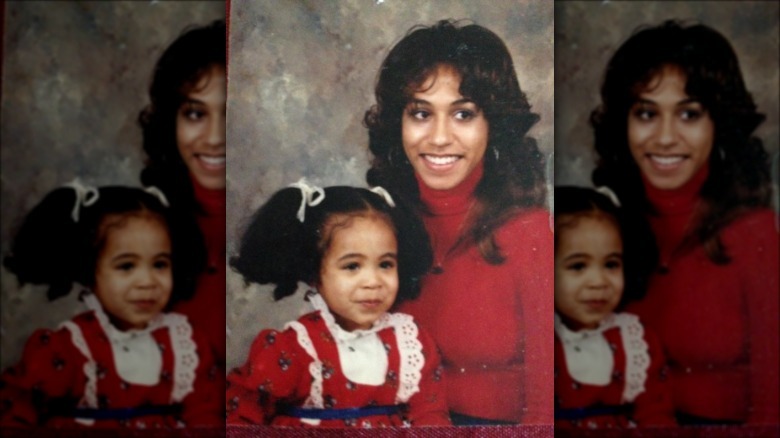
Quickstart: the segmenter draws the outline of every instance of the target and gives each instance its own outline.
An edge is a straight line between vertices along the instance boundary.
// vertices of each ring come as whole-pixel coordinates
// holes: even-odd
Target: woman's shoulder
[[[726,246],[755,245],[771,244],[773,241],[776,247],[780,234],[779,229],[778,214],[773,210],[769,208],[760,208],[747,211],[737,217],[720,232]]]
[[[512,248],[516,247],[530,249],[544,247],[552,245],[553,232],[553,228],[552,216],[548,210],[541,208],[533,208],[519,211],[506,221],[496,232],[496,240],[499,246],[511,252],[515,252]]]

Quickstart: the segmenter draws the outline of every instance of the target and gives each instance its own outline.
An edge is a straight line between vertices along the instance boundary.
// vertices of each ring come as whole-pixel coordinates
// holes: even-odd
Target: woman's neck
[[[700,197],[701,189],[708,176],[709,170],[708,163],[705,163],[687,182],[680,187],[675,189],[667,190],[656,188],[643,176],[643,182],[648,200],[657,212],[663,215],[689,213],[694,210]]]
[[[190,175],[194,195],[196,200],[203,210],[208,216],[225,216],[226,200],[226,189],[211,189],[203,187],[195,178]]]
[[[437,215],[449,215],[465,213],[472,204],[474,191],[481,180],[483,175],[483,160],[474,169],[462,182],[452,189],[444,190],[435,190],[428,187],[419,176],[416,176],[420,193],[420,199],[432,214]]]

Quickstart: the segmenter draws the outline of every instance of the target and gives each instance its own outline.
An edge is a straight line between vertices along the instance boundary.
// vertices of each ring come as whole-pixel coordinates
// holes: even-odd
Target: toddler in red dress
[[[383,188],[363,189],[348,187],[315,188],[302,180],[290,187],[280,190],[257,212],[243,238],[239,254],[230,263],[249,282],[275,284],[274,297],[280,299],[295,292],[299,281],[313,288],[305,295],[315,310],[286,325],[283,331],[263,330],[254,340],[246,363],[229,374],[226,400],[229,423],[310,427],[377,427],[450,424],[439,354],[433,340],[407,314],[387,312],[398,300],[412,298],[419,290],[418,281],[429,268],[432,256],[423,224],[402,205],[397,206]]]
[[[634,291],[641,290],[641,285],[625,284],[642,278],[641,268],[632,265],[630,245],[624,245],[626,236],[622,236],[620,212],[617,199],[611,191],[559,186],[555,193],[555,426],[565,428],[596,428],[675,425],[672,401],[666,377],[666,367],[661,345],[653,334],[645,329],[637,316],[627,313],[614,313],[615,309],[625,302],[624,287],[629,286]]]
[[[76,180],[67,187],[54,190],[28,214],[12,245],[12,252],[4,261],[20,282],[49,285],[48,298],[53,299],[70,293],[75,283],[82,290],[81,297],[89,310],[63,323],[55,330],[37,330],[28,340],[20,362],[3,373],[0,379],[0,423],[4,428],[17,426],[157,429],[224,425],[220,389],[224,378],[218,371],[205,339],[193,330],[185,315],[164,312],[171,303],[192,293],[197,273],[188,268],[194,264],[186,233],[176,228],[162,193],[155,188],[103,187],[98,189],[84,186]]]

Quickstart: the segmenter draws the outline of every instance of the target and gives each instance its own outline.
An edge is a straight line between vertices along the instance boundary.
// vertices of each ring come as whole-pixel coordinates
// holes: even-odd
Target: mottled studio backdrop
[[[2,91],[0,150],[0,187],[2,207],[0,256],[8,253],[12,234],[24,216],[47,192],[77,176],[85,182],[97,185],[115,184],[140,185],[139,174],[142,164],[141,131],[136,122],[137,115],[147,101],[147,90],[154,64],[163,51],[187,25],[206,23],[225,16],[225,2],[112,1],[108,2],[3,2],[0,6],[5,8]],[[72,295],[47,304],[44,287],[18,287],[15,276],[2,269],[0,342],[2,349],[0,367],[5,368],[19,359],[24,341],[35,328],[53,327],[84,309]]]
[[[779,3],[768,1],[619,2],[615,1],[566,1],[555,3],[555,184],[590,185],[590,174],[595,162],[592,134],[588,121],[590,112],[599,102],[599,88],[608,59],[639,25],[647,24],[654,25],[671,18],[696,21],[714,28],[723,34],[731,43],[738,56],[745,81],[757,104],[758,110],[768,117],[756,132],[773,157],[773,177],[777,185],[778,147],[778,112],[780,49],[778,42],[780,34]],[[777,190],[774,203],[777,208]]]
[[[237,250],[237,241],[251,213],[275,191],[305,176],[319,185],[345,184],[365,186],[365,172],[368,168],[367,133],[362,124],[363,114],[373,102],[373,86],[380,64],[391,47],[415,24],[429,25],[446,18],[469,19],[492,30],[504,40],[513,56],[520,83],[535,111],[541,114],[541,120],[532,131],[544,153],[552,154],[553,143],[553,1],[518,1],[352,0],[335,2],[305,1],[275,1],[233,2],[231,8],[228,122],[228,209],[227,234],[229,255]],[[246,359],[250,342],[261,328],[278,327],[304,310],[300,292],[277,303],[271,299],[270,287],[245,287],[239,275],[228,271],[228,368],[238,365]]]

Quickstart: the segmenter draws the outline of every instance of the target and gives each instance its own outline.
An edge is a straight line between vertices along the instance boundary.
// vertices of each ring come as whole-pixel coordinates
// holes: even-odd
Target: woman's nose
[[[436,146],[445,146],[451,143],[452,139],[452,130],[449,121],[446,117],[437,117],[434,121],[433,127],[433,131],[431,135],[431,143]]]
[[[662,117],[658,129],[658,143],[663,146],[669,146],[674,145],[677,135],[674,117]]]
[[[226,129],[226,119],[224,114],[217,114],[216,116],[211,118],[208,128],[207,139],[209,145],[216,146],[221,146],[225,145]]]

